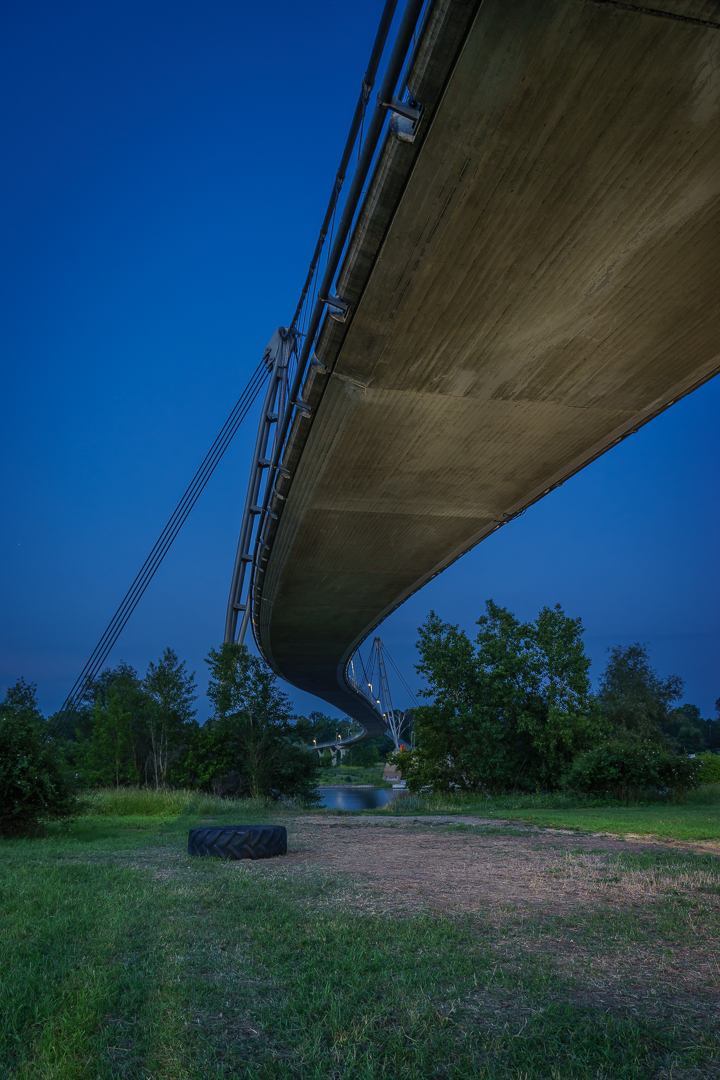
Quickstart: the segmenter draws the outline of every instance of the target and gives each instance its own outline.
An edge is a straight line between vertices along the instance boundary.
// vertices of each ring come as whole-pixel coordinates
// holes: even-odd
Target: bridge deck
[[[259,645],[272,666],[289,681],[347,711],[375,732],[377,719],[344,681],[345,664],[360,642],[405,598],[517,513],[720,369],[720,28],[720,3],[658,0],[653,4],[688,21],[587,0],[485,0],[484,4],[439,0],[408,84],[426,110],[414,144],[389,138],[339,279],[339,294],[351,303],[351,318],[343,325],[327,319],[316,352],[330,372],[311,374],[303,396],[315,407],[311,418],[296,418],[285,460],[293,476],[283,483],[257,615]]]

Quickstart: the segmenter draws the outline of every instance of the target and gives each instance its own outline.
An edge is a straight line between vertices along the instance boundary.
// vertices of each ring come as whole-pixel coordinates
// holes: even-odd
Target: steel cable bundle
[[[254,401],[268,374],[266,363],[261,361],[197,471],[112,619],[65,700],[55,721],[56,732],[60,734],[66,729],[89,684],[98,674],[115,643],[173,542]]]

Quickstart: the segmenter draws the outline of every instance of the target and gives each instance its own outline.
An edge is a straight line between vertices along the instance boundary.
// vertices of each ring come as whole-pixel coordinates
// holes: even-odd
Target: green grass
[[[339,766],[320,770],[319,784],[325,786],[331,786],[348,783],[369,784],[376,786],[383,786],[382,776],[385,762],[381,762],[376,765],[368,767],[349,767]]]
[[[219,1078],[350,1080],[467,1080],[645,1080],[650,1077],[711,1076],[720,1051],[717,1029],[688,1012],[659,1014],[624,1003],[600,1004],[581,987],[592,984],[595,958],[625,956],[629,941],[663,952],[670,938],[690,946],[697,938],[699,924],[710,937],[718,932],[717,913],[670,895],[648,912],[584,909],[578,918],[521,919],[510,911],[500,922],[485,916],[383,915],[380,900],[370,915],[342,905],[348,889],[340,877],[281,860],[256,865],[186,857],[187,830],[207,815],[218,822],[278,820],[277,812],[257,803],[231,805],[164,794],[105,793],[93,798],[92,810],[68,827],[50,826],[44,839],[0,841],[0,899],[3,933],[0,937],[0,1078],[10,1080],[213,1080]],[[720,882],[717,864],[710,856],[645,856],[615,860],[608,871],[619,876],[653,867],[671,881],[700,868],[708,881]],[[560,941],[566,949],[582,947],[584,959],[570,972],[547,947]]]
[[[692,841],[720,840],[720,785],[708,785],[689,793],[685,801],[677,803],[658,801],[627,806],[602,804],[599,800],[580,806],[577,799],[566,795],[544,796],[524,796],[489,799],[472,796],[402,796],[376,813],[437,814],[476,814],[485,818],[516,819],[536,824],[594,832],[643,835]]]
[[[495,815],[524,820],[535,824],[578,829],[585,831],[648,836],[690,841],[720,840],[720,806],[706,807],[681,804],[662,807],[651,806],[623,807],[607,807],[603,809],[582,808],[574,810],[521,811],[499,812]]]
[[[87,815],[116,816],[164,817],[173,818],[188,814],[202,816],[269,809],[266,800],[239,800],[216,797],[196,791],[183,789],[169,790],[155,790],[149,787],[129,787],[117,789],[100,789],[86,793],[82,799],[83,813]]]

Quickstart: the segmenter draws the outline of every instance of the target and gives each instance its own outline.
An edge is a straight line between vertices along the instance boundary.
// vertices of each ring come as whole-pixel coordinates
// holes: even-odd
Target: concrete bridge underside
[[[315,352],[328,371],[311,371],[303,396],[313,407],[311,418],[296,417],[284,459],[291,475],[280,483],[268,556],[254,613],[256,638],[271,666],[284,678],[358,718],[372,735],[379,731],[377,715],[344,680],[348,658],[372,629],[407,597],[509,519],[719,371],[720,363],[720,2],[656,0],[651,5],[585,0],[437,0],[407,85],[425,110],[414,143],[389,136],[340,274],[337,293],[352,306],[345,324],[327,320]]]

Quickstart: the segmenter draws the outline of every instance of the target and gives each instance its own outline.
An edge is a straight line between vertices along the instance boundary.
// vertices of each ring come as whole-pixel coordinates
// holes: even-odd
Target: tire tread
[[[275,857],[287,854],[287,829],[283,826],[215,826],[191,829],[189,833],[188,852],[190,856],[213,856],[232,860],[249,859],[255,860]]]

